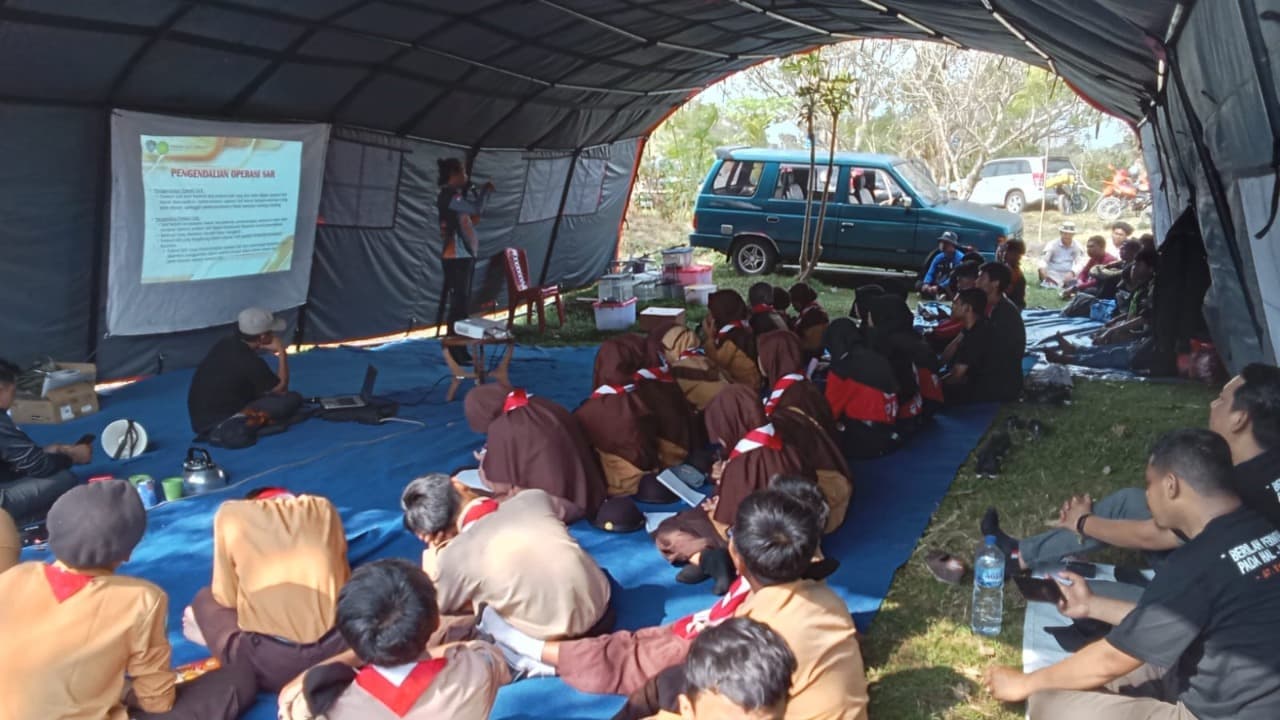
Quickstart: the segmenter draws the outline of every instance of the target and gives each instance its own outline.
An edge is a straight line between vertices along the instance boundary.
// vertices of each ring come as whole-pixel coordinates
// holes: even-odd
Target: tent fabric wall
[[[0,327],[0,352],[24,360],[38,355],[97,356],[107,375],[156,365],[160,354],[184,363],[200,343],[182,337],[121,339],[99,337],[107,110],[115,108],[251,121],[326,122],[335,136],[403,148],[393,225],[326,225],[320,228],[310,300],[299,320],[305,340],[334,340],[392,332],[433,320],[440,270],[431,245],[434,228],[434,159],[446,154],[465,156],[479,178],[492,178],[502,191],[480,230],[486,258],[508,244],[525,248],[535,273],[572,284],[590,281],[608,259],[635,165],[634,148],[671,109],[719,78],[763,60],[857,37],[897,37],[992,51],[1057,72],[1090,102],[1143,128],[1147,157],[1155,160],[1160,229],[1193,206],[1209,258],[1213,282],[1204,311],[1229,367],[1275,356],[1260,286],[1278,279],[1255,271],[1246,208],[1256,220],[1260,199],[1239,185],[1274,176],[1280,164],[1280,104],[1277,85],[1280,0],[1078,0],[895,0],[882,4],[781,0],[708,3],[685,0],[544,0],[534,3],[476,0],[463,5],[411,0],[151,0],[129,4],[78,0],[10,0],[0,4],[0,66],[25,70],[0,74],[0,140],[7,162],[0,174],[5,222],[0,228],[0,300],[8,301],[11,320]],[[607,155],[597,212],[542,218],[552,198],[569,211],[590,203],[590,193],[571,181],[578,170],[593,180],[602,167],[592,153]],[[539,191],[541,212],[519,221],[531,168],[554,169]],[[476,269],[481,301],[501,294],[501,269],[486,259]],[[334,200],[334,218],[350,218],[350,196]]]

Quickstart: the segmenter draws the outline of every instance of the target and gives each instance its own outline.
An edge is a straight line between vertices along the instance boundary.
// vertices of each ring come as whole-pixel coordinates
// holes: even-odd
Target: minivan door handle
[[[766,216],[765,221],[768,223],[780,223],[780,218],[776,216]]]
[[[840,225],[841,229],[851,229],[856,227],[856,223],[850,222],[841,222]]]

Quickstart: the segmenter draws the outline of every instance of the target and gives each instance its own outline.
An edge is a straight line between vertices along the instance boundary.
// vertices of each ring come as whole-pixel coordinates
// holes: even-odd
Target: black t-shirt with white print
[[[1280,527],[1280,450],[1271,450],[1236,466],[1233,474],[1236,490],[1245,505],[1268,518],[1276,527]]]
[[[1264,517],[1245,507],[1212,520],[1199,535],[1171,554],[1134,609],[1106,638],[1115,648],[1150,665],[1166,669],[1175,674],[1180,699],[1199,720],[1274,720],[1280,717],[1280,652],[1276,651],[1280,633],[1280,531]]]

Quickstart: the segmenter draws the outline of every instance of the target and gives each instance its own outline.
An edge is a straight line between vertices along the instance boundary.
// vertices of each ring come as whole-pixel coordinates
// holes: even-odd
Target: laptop
[[[324,410],[359,408],[366,406],[372,395],[377,375],[377,367],[368,364],[365,374],[363,385],[359,395],[350,395],[319,398],[318,401]]]

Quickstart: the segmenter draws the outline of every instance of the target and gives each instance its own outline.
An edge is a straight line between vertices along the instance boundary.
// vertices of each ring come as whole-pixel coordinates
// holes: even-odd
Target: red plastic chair
[[[504,249],[508,297],[508,328],[512,327],[517,308],[522,305],[526,305],[526,322],[531,322],[534,308],[537,312],[539,334],[545,331],[544,304],[549,298],[555,301],[561,328],[565,323],[565,311],[559,285],[539,286],[533,284],[531,280],[526,253],[522,248],[508,248]]]

